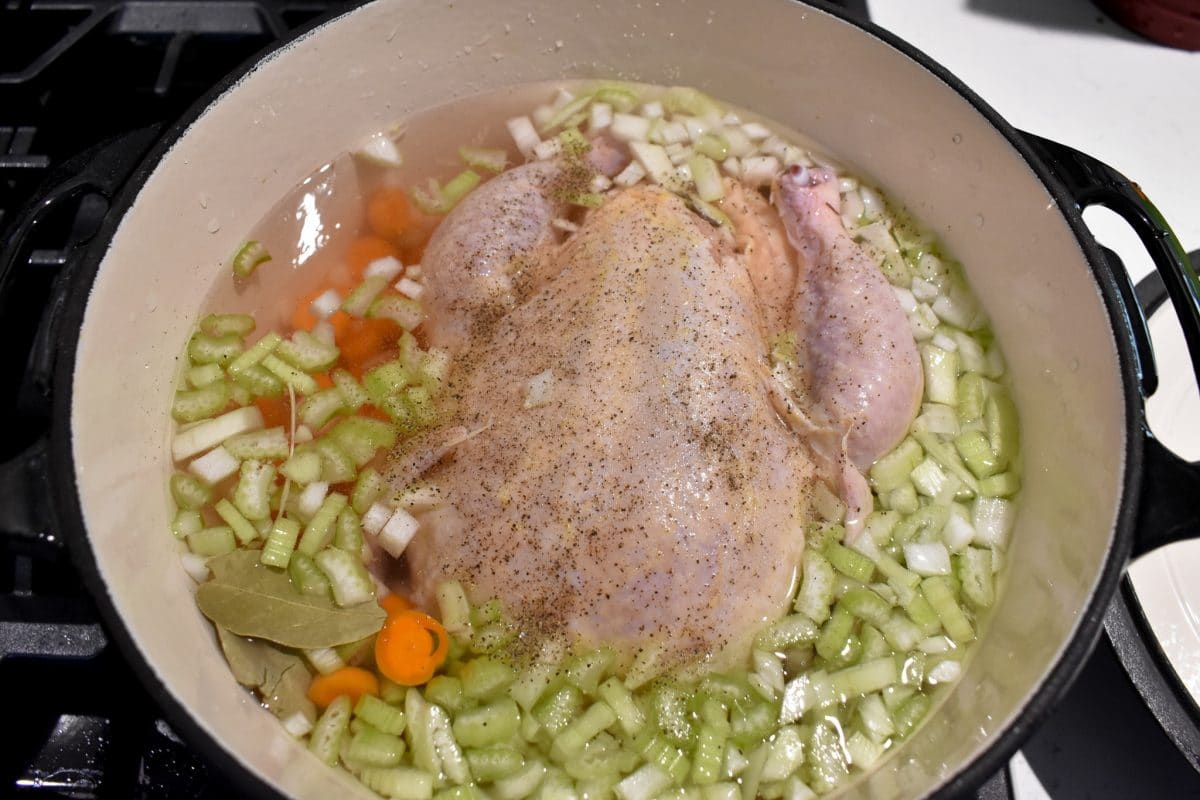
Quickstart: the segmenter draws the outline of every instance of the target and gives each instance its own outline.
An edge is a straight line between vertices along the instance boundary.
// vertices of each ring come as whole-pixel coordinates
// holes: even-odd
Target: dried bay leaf
[[[294,649],[318,649],[358,641],[379,631],[386,617],[385,612],[373,601],[343,608],[336,606],[331,598],[301,594],[292,584],[287,573],[259,563],[260,552],[252,550],[238,550],[207,562],[214,578],[198,586],[196,598],[199,608],[213,623],[237,635],[263,639]]]
[[[284,652],[267,643],[239,636],[217,625],[219,640],[234,677],[241,684],[256,690],[264,706],[281,719],[298,711],[311,721],[315,721],[318,712],[306,694],[312,678],[303,662],[298,656]]]

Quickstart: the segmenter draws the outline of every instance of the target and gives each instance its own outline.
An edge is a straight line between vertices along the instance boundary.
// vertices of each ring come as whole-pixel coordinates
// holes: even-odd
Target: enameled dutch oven
[[[1109,168],[1065,147],[1016,131],[945,70],[893,36],[813,6],[780,0],[727,4],[712,0],[609,1],[598,3],[379,0],[312,28],[233,77],[158,139],[141,132],[149,153],[122,187],[103,158],[86,163],[13,227],[0,266],[5,279],[42,211],[85,190],[113,195],[111,211],[50,322],[53,424],[48,443],[0,470],[9,495],[30,504],[45,480],[55,529],[66,537],[113,635],[176,726],[250,793],[302,797],[364,796],[356,782],[320,764],[234,681],[202,616],[168,530],[169,416],[177,360],[203,301],[227,276],[227,259],[252,224],[311,171],[372,133],[434,104],[516,83],[568,77],[604,77],[693,86],[804,131],[913,210],[965,265],[1007,355],[1022,425],[1025,481],[1004,592],[962,678],[925,725],[877,771],[845,791],[847,797],[907,797],[961,792],[996,771],[1067,685],[1096,640],[1102,615],[1130,556],[1184,535],[1196,525],[1200,471],[1167,452],[1148,432],[1143,403],[1156,384],[1146,328],[1123,271],[1111,268],[1080,219],[1083,206],[1100,203],[1118,212],[1137,232],[1163,275],[1186,332],[1194,366],[1200,366],[1200,284],[1165,223],[1131,183]],[[32,507],[29,529],[42,529]]]

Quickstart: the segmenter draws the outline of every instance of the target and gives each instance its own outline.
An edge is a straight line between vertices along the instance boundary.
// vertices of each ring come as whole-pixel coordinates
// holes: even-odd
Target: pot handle
[[[1153,261],[1184,332],[1194,374],[1200,382],[1200,278],[1184,250],[1165,220],[1136,184],[1105,163],[1069,147],[1025,132],[1023,138],[1054,174],[1081,209],[1097,204],[1116,212],[1135,231]],[[1148,326],[1130,278],[1123,268],[1114,267],[1110,258],[1109,271],[1123,301],[1128,330],[1139,361],[1138,369],[1143,403],[1140,424],[1144,438],[1144,460],[1133,552],[1135,557],[1167,544],[1200,535],[1200,517],[1197,513],[1196,497],[1200,497],[1200,462],[1188,462],[1173,453],[1151,433],[1145,417],[1144,401],[1157,390],[1157,378]]]
[[[0,309],[13,301],[12,294],[18,271],[24,268],[33,235],[55,212],[86,196],[100,197],[108,204],[159,135],[155,125],[111,139],[62,163],[38,192],[38,198],[20,211],[0,242]],[[54,530],[53,506],[49,489],[48,430],[42,430],[30,445],[0,465],[0,532],[35,550],[60,549],[64,543]],[[52,378],[59,337],[58,323],[68,295],[78,252],[95,234],[95,230],[81,232],[69,245],[66,262],[55,278],[28,355],[26,369],[20,383],[26,404],[37,407],[39,417],[43,417],[54,400]]]

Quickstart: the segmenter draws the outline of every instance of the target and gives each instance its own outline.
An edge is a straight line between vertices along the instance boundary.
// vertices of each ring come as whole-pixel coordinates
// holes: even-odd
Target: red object
[[[1154,41],[1176,48],[1195,51],[1200,50],[1200,0],[1096,0],[1096,4],[1120,24]]]

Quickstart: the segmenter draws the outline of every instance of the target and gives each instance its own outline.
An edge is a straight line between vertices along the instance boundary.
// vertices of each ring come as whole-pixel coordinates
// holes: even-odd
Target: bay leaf
[[[267,640],[286,647],[298,649],[318,649],[357,641],[379,631],[386,617],[385,611],[372,601],[349,607],[338,607],[331,598],[302,594],[292,584],[286,572],[260,564],[258,550],[237,550],[207,562],[213,577],[198,587],[196,597],[199,608],[213,623],[238,635]]]
[[[302,660],[297,656],[283,651],[263,641],[241,637],[217,625],[219,640],[234,677],[241,684],[255,690],[264,706],[282,720],[298,711],[311,721],[315,721],[317,714],[316,707],[306,695],[312,677]]]

